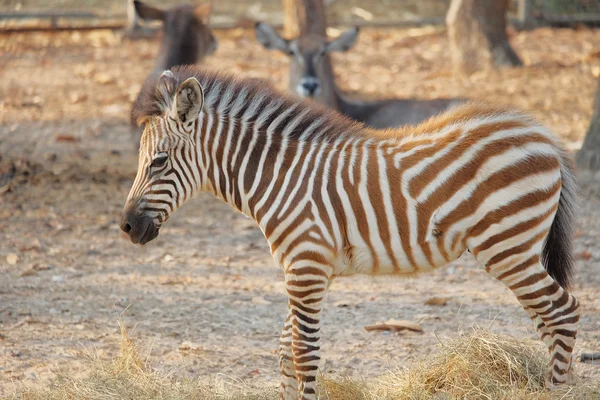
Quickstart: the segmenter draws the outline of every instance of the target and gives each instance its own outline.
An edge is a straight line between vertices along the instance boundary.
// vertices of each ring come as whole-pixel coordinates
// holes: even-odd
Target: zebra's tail
[[[559,201],[559,205],[543,248],[541,260],[547,272],[559,285],[565,289],[569,287],[569,281],[574,271],[573,242],[575,227],[577,196],[577,188],[572,161],[568,155],[563,150],[561,153],[561,176],[562,184]]]

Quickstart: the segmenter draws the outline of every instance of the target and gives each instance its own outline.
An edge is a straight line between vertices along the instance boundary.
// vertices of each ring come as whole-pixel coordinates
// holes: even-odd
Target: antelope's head
[[[196,6],[182,5],[174,6],[165,10],[150,6],[137,0],[134,3],[136,14],[145,20],[153,20],[162,21],[164,34],[159,57],[159,70],[169,69],[176,65],[194,64],[200,61],[205,57],[214,53],[217,47],[217,42],[209,26],[211,3]]]
[[[290,61],[289,88],[300,96],[314,99],[320,102],[331,106],[329,98],[335,95],[335,86],[333,73],[328,54],[334,52],[345,52],[355,44],[359,31],[357,26],[343,33],[335,39],[329,40],[325,37],[311,33],[302,35],[297,38],[290,40],[281,38],[271,25],[263,23],[256,23],[255,30],[257,39],[265,48],[279,50],[288,56]]]

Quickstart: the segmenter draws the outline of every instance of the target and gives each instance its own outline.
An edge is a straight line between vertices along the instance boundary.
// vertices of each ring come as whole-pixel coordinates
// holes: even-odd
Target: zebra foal
[[[258,83],[186,67],[164,72],[158,79],[146,82],[134,107],[134,118],[145,127],[140,146],[138,171],[123,212],[121,227],[134,243],[145,244],[156,237],[161,226],[177,208],[199,190],[209,191],[256,221],[270,245],[273,257],[284,272],[289,307],[280,341],[281,399],[316,399],[316,375],[320,358],[320,315],[327,288],[335,277],[359,273],[409,275],[441,266],[470,250],[486,271],[509,287],[532,319],[551,356],[546,378],[546,386],[570,381],[572,354],[579,316],[577,299],[567,291],[572,265],[571,248],[575,183],[568,158],[548,130],[516,112],[469,104],[416,126],[384,131],[371,130],[322,107],[282,95]]]

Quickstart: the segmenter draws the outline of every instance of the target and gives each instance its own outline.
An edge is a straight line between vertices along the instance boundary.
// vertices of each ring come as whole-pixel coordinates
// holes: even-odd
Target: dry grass
[[[437,355],[425,362],[414,365],[409,369],[368,381],[358,379],[321,376],[319,382],[321,398],[327,400],[357,399],[362,400],[412,399],[416,400],[485,399],[532,399],[539,400],[586,399],[600,398],[600,387],[599,383],[579,382],[575,386],[561,387],[550,392],[543,388],[543,377],[548,356],[535,344],[503,335],[498,335],[482,329],[476,329],[470,334],[441,344]],[[209,384],[193,380],[175,378],[155,371],[141,358],[137,345],[122,327],[120,355],[110,362],[90,358],[89,371],[80,378],[62,374],[46,388],[23,388],[14,394],[12,399],[33,400],[64,400],[69,399],[102,400],[132,399],[165,400],[250,400],[277,399],[276,385],[257,387],[246,386],[243,382],[222,381]]]

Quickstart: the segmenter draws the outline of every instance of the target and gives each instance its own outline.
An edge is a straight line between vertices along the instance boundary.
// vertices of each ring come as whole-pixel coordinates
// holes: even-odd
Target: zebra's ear
[[[184,123],[192,121],[198,118],[204,102],[204,92],[199,82],[194,76],[186,80],[179,86],[177,90],[171,106],[170,116],[179,122]]]

